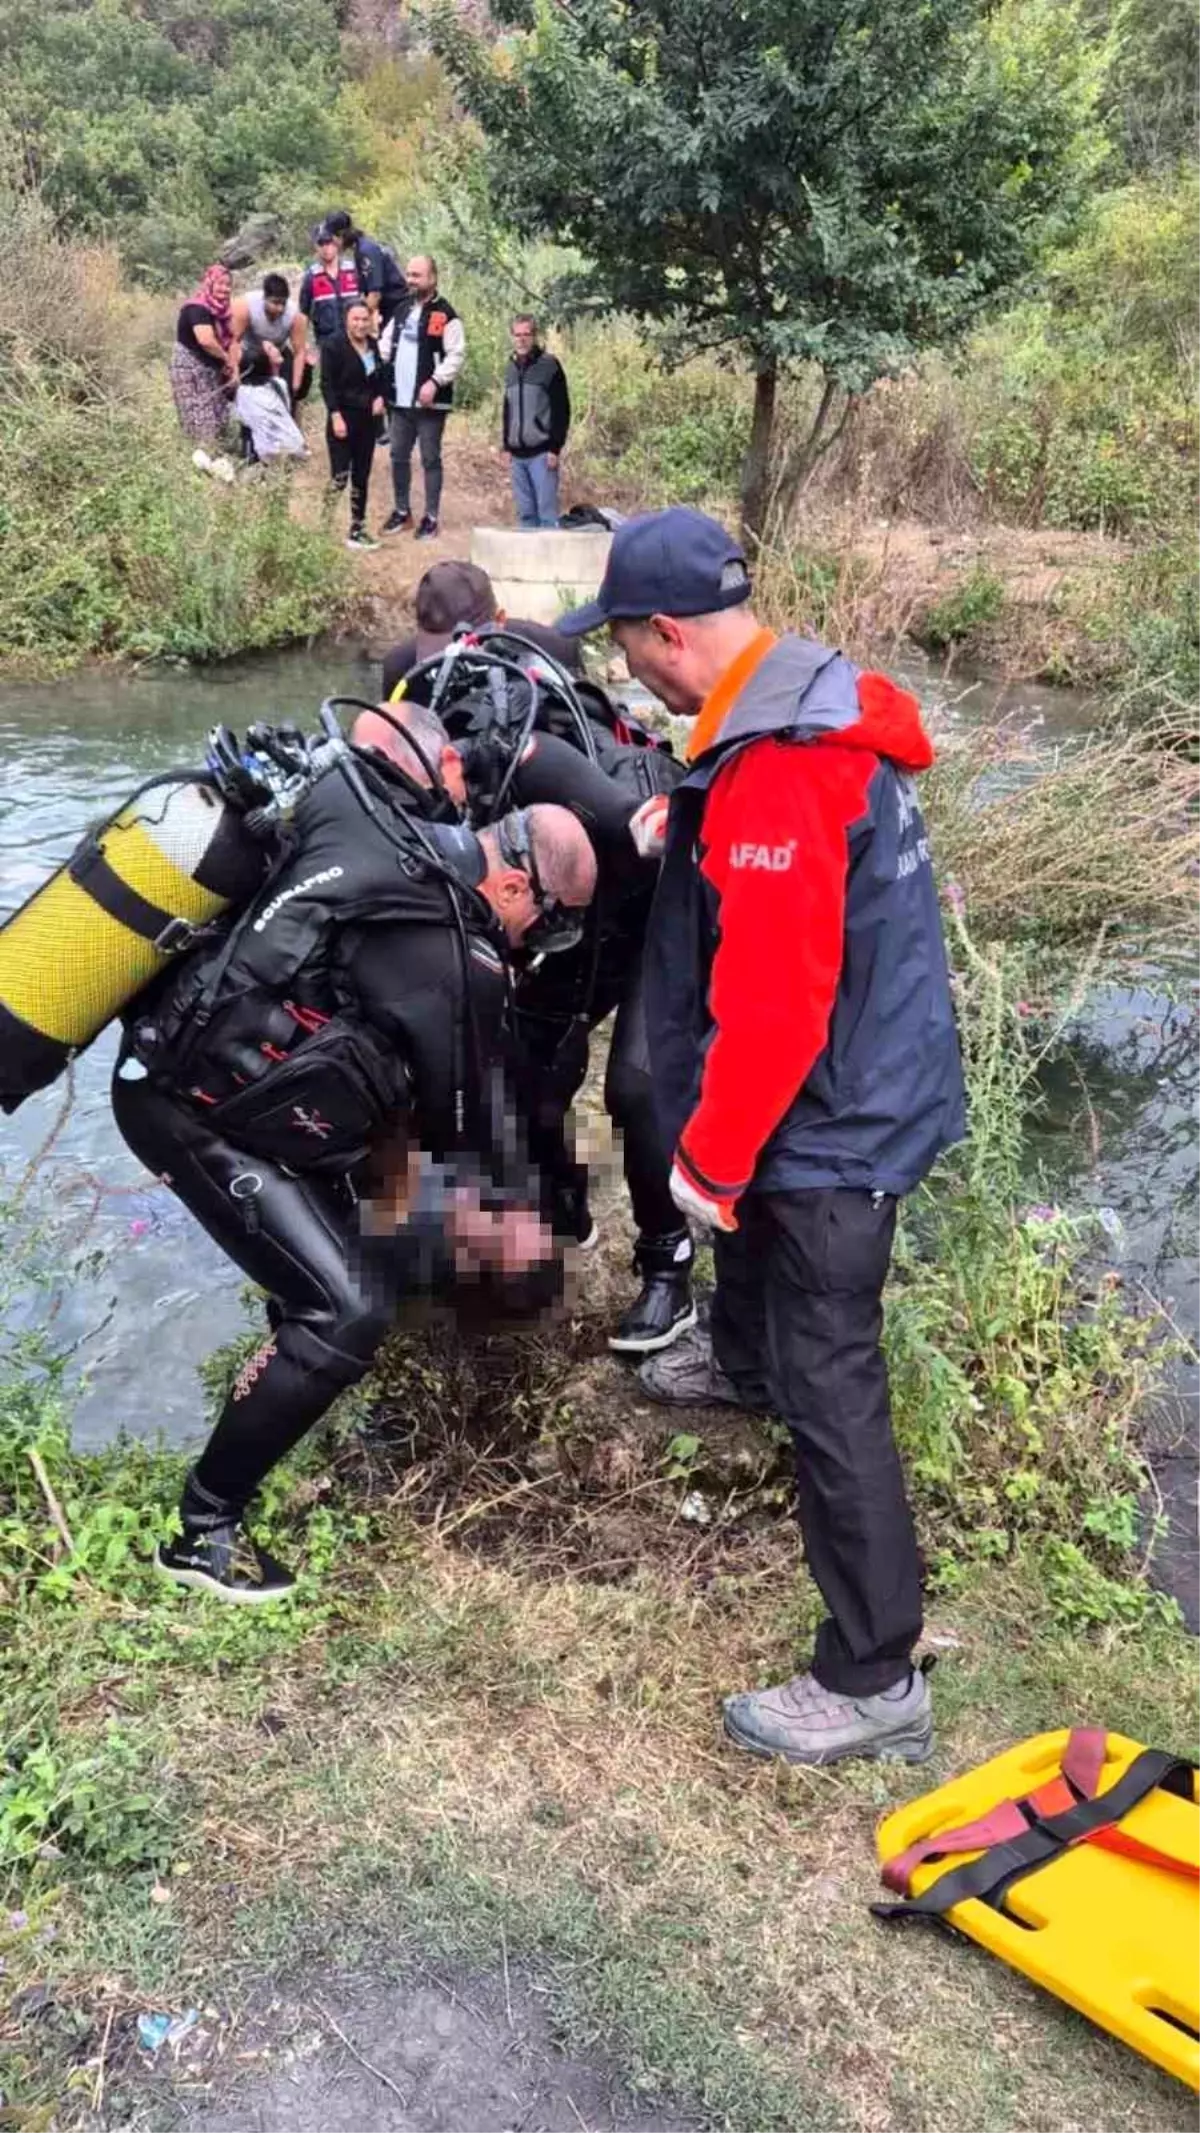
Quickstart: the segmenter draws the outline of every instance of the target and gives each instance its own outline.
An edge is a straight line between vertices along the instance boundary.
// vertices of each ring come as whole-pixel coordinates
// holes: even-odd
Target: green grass
[[[932,1571],[928,1609],[939,1729],[935,1762],[918,1772],[866,1765],[816,1773],[761,1767],[721,1744],[719,1694],[786,1674],[804,1660],[819,1604],[780,1509],[773,1448],[721,1486],[706,1416],[688,1434],[635,1406],[617,1364],[596,1359],[623,1240],[589,1276],[588,1305],[552,1338],[495,1334],[460,1350],[434,1328],[393,1342],[369,1399],[354,1402],[267,1483],[258,1530],[301,1574],[294,1606],[230,1610],[171,1592],[148,1562],[177,1494],[183,1461],[139,1446],[73,1456],[65,1439],[60,1366],[35,1334],[16,1339],[0,1367],[0,1630],[9,1658],[0,1692],[0,1906],[19,1915],[0,1945],[0,2079],[13,2107],[83,2125],[106,2031],[110,2105],[135,2110],[142,2075],[133,2037],[140,2009],[214,2006],[209,2028],[227,2035],[258,1981],[358,1969],[388,1977],[431,1961],[484,1970],[524,1957],[548,1986],[561,2034],[578,2049],[601,2042],[636,2083],[670,2094],[725,2133],[973,2127],[991,2133],[1091,2124],[1128,2133],[1182,2133],[1191,2106],[1164,2078],[969,1945],[884,1931],[872,1918],[875,1822],[885,1810],[1032,1733],[1084,1721],[1185,1750],[1197,1723],[1194,1649],[1171,1606],[1139,1582],[1127,1515],[1140,1474],[1133,1410],[1147,1370],[1145,1328],[1087,1268],[1080,1233],[1024,1217],[1020,1135],[1040,1040],[1013,998],[1022,967],[961,938],[959,986],[976,1111],[975,1139],[912,1213],[889,1312],[897,1413]],[[724,1512],[700,1531],[679,1517],[680,1499],[698,1480]],[[21,1993],[51,1983],[54,2006],[32,2018]],[[214,1400],[237,1358],[227,1354],[205,1372]],[[71,1546],[53,1516],[29,1449],[37,1450]],[[8,1254],[36,1278],[40,1245]]]
[[[3,1947],[10,1993],[51,1975],[59,2011],[50,2027],[9,2014],[7,2095],[22,2108],[59,2092],[68,2030],[89,2088],[106,2011],[115,2008],[117,2089],[137,2008],[213,2003],[231,2017],[256,1977],[359,1967],[400,1974],[413,1959],[493,1968],[502,1944],[549,1979],[562,2032],[577,2046],[603,2036],[635,2080],[677,2093],[730,2133],[864,2125],[870,2097],[912,2128],[1092,2123],[1156,2132],[1185,2124],[1183,2094],[970,1948],[885,1933],[871,1919],[874,1819],[888,1806],[1027,1733],[1086,1717],[1171,1746],[1187,1743],[1195,1702],[1190,1643],[1166,1620],[1090,1633],[1059,1627],[1029,1561],[974,1570],[933,1607],[930,1627],[946,1653],[936,1681],[941,1732],[936,1763],[918,1774],[865,1767],[827,1774],[764,1770],[719,1747],[718,1692],[787,1669],[813,1605],[782,1531],[733,1553],[715,1541],[700,1560],[685,1528],[628,1583],[523,1571],[519,1558],[496,1564],[440,1539],[428,1500],[364,1512],[355,1459],[315,1511],[316,1458],[281,1493],[269,1529],[308,1565],[298,1607],[252,1620],[174,1597],[142,1568],[140,1542],[105,1571],[93,1522],[106,1492],[128,1506],[169,1500],[178,1464],[130,1453],[85,1464],[62,1509],[84,1531],[87,1565],[65,1593],[25,1594],[7,1620],[20,1659],[5,1694],[14,1749],[53,1729],[75,1788],[6,1893],[29,1914]],[[107,1773],[100,1793],[78,1782],[89,1766]]]
[[[301,524],[291,513],[287,472],[280,470],[256,485],[226,488],[195,472],[171,410],[153,402],[145,410],[84,408],[42,397],[0,405],[0,520],[13,561],[0,586],[0,657],[11,670],[41,675],[95,656],[212,660],[317,635],[335,624],[346,605],[345,559],[327,530]]]

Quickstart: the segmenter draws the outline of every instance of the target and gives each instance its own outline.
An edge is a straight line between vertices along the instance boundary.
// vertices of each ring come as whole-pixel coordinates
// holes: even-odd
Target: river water
[[[123,1432],[186,1444],[204,1427],[196,1365],[243,1324],[239,1278],[170,1193],[142,1172],[113,1127],[106,1096],[116,1040],[111,1030],[77,1064],[74,1101],[39,1168],[39,1192],[69,1244],[53,1297],[57,1336],[71,1346],[80,1389],[73,1420],[77,1443],[93,1447]],[[1199,1337],[1196,1227],[1197,1000],[1194,969],[1182,969],[1149,945],[1125,982],[1100,989],[1046,1083],[1050,1104],[1034,1145],[1049,1195],[1069,1207],[1100,1210],[1099,1242],[1125,1277],[1159,1299],[1188,1338]],[[218,721],[240,731],[255,718],[288,717],[308,727],[323,695],[372,693],[377,669],[351,651],[325,648],[202,671],[158,669],[122,678],[97,671],[51,686],[0,691],[0,912],[14,907],[67,854],[85,826],[156,770],[203,761],[205,734]],[[1176,1529],[1166,1575],[1195,1619],[1194,1504],[1196,1373],[1180,1362],[1151,1421],[1156,1464]],[[0,1176],[9,1190],[42,1148],[63,1111],[61,1083],[0,1122]],[[1081,705],[1071,693],[1030,686],[1005,695],[1004,708],[1058,740],[1080,730]],[[955,719],[991,719],[995,700],[985,685],[956,707]],[[80,1254],[96,1254],[85,1276],[71,1269]],[[928,676],[913,676],[929,698]]]

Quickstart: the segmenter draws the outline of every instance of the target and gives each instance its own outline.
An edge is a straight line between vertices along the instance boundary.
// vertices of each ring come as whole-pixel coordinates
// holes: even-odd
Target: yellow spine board
[[[1195,2090],[1200,2086],[1200,1886],[1194,1878],[1083,1842],[1010,1887],[999,1910],[976,1898],[959,1904],[946,1913],[949,1923]],[[1065,1730],[1035,1737],[886,1817],[877,1834],[879,1859],[894,1859],[920,1840],[978,1819],[1002,1801],[1022,1797],[1056,1777],[1070,1734]],[[1121,1830],[1193,1867],[1200,1861],[1200,1807],[1156,1790],[1122,1819]],[[1143,1750],[1140,1744],[1110,1732],[1099,1790],[1101,1797]],[[921,1895],[945,1872],[980,1853],[969,1852],[916,1868],[910,1893]]]
[[[70,1048],[88,1042],[169,960],[147,940],[107,912],[65,870],[57,874],[0,930],[0,1001],[37,1032]],[[99,838],[103,855],[121,882],[168,915],[200,924],[220,914],[229,901],[198,884],[165,857],[135,814],[120,816]]]

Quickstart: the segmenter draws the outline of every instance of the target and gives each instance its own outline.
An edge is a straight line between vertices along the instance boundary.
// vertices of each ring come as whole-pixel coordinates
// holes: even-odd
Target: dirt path
[[[511,523],[512,511],[507,470],[490,447],[468,428],[467,418],[451,415],[446,424],[444,447],[445,475],[439,537],[417,543],[410,532],[387,539],[376,552],[354,555],[352,566],[363,596],[355,616],[356,628],[373,642],[393,638],[411,627],[416,583],[433,562],[450,557],[468,557],[473,526]],[[298,471],[296,494],[300,515],[314,521],[327,506],[328,467],[320,424],[310,411],[305,426],[313,457]],[[376,533],[393,507],[388,451],[382,446],[377,450],[372,474],[367,515],[368,528]],[[419,504],[423,493],[419,459],[414,455],[414,503]],[[339,502],[335,524],[343,525],[346,505]]]
[[[323,1979],[267,2002],[238,2027],[235,2057],[246,2070],[216,2103],[186,2111],[180,2123],[192,2133],[519,2133],[677,2133],[695,2133],[694,2124],[633,2099],[600,2061],[565,2056],[555,2045],[542,1994],[535,1982],[513,1975],[459,1982],[438,1977],[398,1986],[369,1979]]]

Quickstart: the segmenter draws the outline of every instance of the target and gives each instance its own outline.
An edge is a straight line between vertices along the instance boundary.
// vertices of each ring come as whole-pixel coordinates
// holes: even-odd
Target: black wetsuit
[[[569,808],[586,827],[598,860],[598,885],[585,937],[576,949],[548,957],[517,983],[516,1022],[526,1058],[531,1151],[548,1184],[580,1195],[586,1190],[587,1166],[578,1162],[567,1141],[566,1114],[587,1074],[588,1034],[616,1010],[603,1097],[619,1139],[623,1168],[640,1240],[680,1237],[684,1225],[668,1191],[672,1152],[659,1128],[650,1079],[642,985],[642,949],[658,868],[638,858],[627,826],[635,810],[655,791],[668,790],[684,773],[667,751],[622,743],[598,731],[600,762],[593,764],[576,746],[552,734],[539,733],[516,773],[511,794],[520,806],[549,801]]]
[[[312,818],[287,869],[260,894],[242,926],[241,974],[186,1055],[186,1070],[174,1079],[155,1052],[195,1026],[195,1007],[214,965],[212,947],[192,951],[150,1003],[134,1009],[113,1086],[115,1121],[132,1151],[173,1190],[245,1275],[268,1292],[271,1335],[240,1371],[185,1491],[184,1518],[240,1513],[265,1474],[367,1369],[406,1289],[430,1281],[431,1222],[417,1222],[383,1241],[361,1236],[358,1199],[363,1150],[349,1147],[343,1160],[317,1136],[310,1157],[326,1167],[308,1170],[304,1135],[289,1163],[264,1155],[252,1123],[232,1134],[225,1123],[228,1106],[244,1101],[253,1030],[268,1033],[260,1046],[286,1075],[301,1067],[301,1038],[364,1031],[383,1057],[398,1061],[396,1108],[380,1137],[398,1126],[437,1158],[479,1141],[485,1089],[473,1079],[474,1116],[461,1117],[465,1029],[482,1072],[497,1050],[509,990],[505,965],[487,907],[466,880],[458,905],[465,933],[456,931],[447,889],[436,880],[389,884],[383,844],[373,858],[381,888],[379,918],[370,915],[368,866],[354,867],[370,839],[369,828],[333,778],[304,804]],[[311,1122],[337,1115],[318,1088],[297,1110]],[[322,861],[341,850],[340,880],[321,887]],[[358,900],[331,914],[322,906],[349,883]],[[270,1073],[255,1083],[270,1132]],[[298,1048],[289,1055],[278,1042],[286,1015]],[[281,974],[277,985],[264,984],[272,954]],[[474,837],[450,830],[469,857]]]

